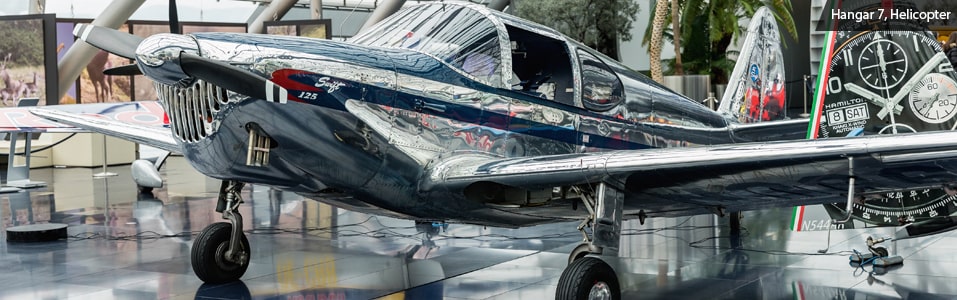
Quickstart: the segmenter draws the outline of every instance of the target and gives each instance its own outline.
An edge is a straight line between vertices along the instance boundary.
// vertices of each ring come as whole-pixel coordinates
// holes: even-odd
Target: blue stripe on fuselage
[[[587,117],[618,123],[624,123],[620,119],[513,91],[495,88],[478,82],[465,76],[431,56],[407,49],[373,47],[333,41],[292,37],[222,33],[194,33],[197,38],[295,51],[303,53],[323,56],[361,66],[398,72],[398,73],[499,95],[531,104],[548,107]],[[442,101],[446,108],[445,112],[426,111],[433,116],[511,132],[549,139],[575,145],[579,144],[580,133],[573,128],[551,125],[472,107]],[[363,100],[372,103],[404,110],[414,111],[414,100],[417,96],[405,93],[396,93],[394,100],[390,96],[395,92],[378,86],[348,81],[329,74],[318,74],[350,83],[338,90],[339,95],[323,93],[316,99],[306,100],[302,102],[344,111],[343,102],[349,99]],[[589,142],[584,146],[614,149],[633,149],[647,148],[651,146],[609,137],[589,134]],[[300,78],[294,78],[302,83],[309,84]],[[298,90],[291,90],[289,94],[294,94]]]

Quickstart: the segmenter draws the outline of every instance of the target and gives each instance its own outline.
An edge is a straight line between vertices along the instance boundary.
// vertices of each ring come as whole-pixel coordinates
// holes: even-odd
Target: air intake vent
[[[220,111],[223,106],[230,102],[226,90],[203,81],[199,80],[188,88],[181,88],[155,83],[154,86],[160,98],[167,110],[170,120],[170,125],[174,135],[183,142],[194,143],[199,141],[214,133],[218,126],[214,119],[215,115]]]

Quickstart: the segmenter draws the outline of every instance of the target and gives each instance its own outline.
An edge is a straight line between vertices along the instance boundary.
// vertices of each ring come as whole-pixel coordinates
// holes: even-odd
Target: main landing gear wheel
[[[556,294],[556,300],[599,299],[609,299],[616,300],[621,299],[620,288],[617,276],[612,268],[606,263],[599,258],[591,257],[583,257],[572,262],[563,272],[560,277]]]
[[[245,235],[240,236],[241,250],[234,254],[232,259],[227,258],[227,252],[229,248],[230,236],[232,229],[232,224],[221,222],[209,225],[198,235],[191,249],[191,262],[194,272],[203,282],[216,284],[236,281],[244,274],[248,267],[250,258],[249,253],[250,245]]]

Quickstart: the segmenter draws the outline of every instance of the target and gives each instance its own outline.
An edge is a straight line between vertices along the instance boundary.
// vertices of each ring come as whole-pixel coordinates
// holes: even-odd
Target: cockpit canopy
[[[724,120],[694,101],[678,95],[646,77],[547,27],[473,3],[456,1],[452,2],[433,2],[406,7],[352,39],[354,43],[372,46],[409,49],[429,55],[444,62],[461,73],[481,83],[559,104],[586,109],[592,112],[632,121],[652,121],[685,126],[724,126]],[[714,115],[705,124],[690,115]]]
[[[508,39],[499,34],[500,28],[490,20],[488,16],[465,5],[449,4],[437,5],[417,5],[402,10],[363,34],[353,39],[354,43],[376,46],[413,49],[433,56],[491,86],[504,87],[511,76],[511,72],[502,72],[509,67],[504,66],[502,54],[506,51],[507,42],[503,43],[501,39]]]

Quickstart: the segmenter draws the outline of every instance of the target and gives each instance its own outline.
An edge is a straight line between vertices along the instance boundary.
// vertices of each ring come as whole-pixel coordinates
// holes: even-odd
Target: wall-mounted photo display
[[[326,39],[331,38],[331,19],[320,19],[318,20],[304,20],[282,21],[276,21],[264,22],[267,34],[282,35],[299,36]]]
[[[57,76],[56,59],[56,46],[55,42],[56,32],[55,16],[51,14],[38,15],[0,16],[0,36],[4,37],[0,42],[0,100],[0,106],[7,107],[16,106],[19,99],[24,98],[40,98],[39,105],[50,104],[57,104],[56,99],[47,99],[58,94],[56,80]]]
[[[111,68],[118,67],[132,63],[131,60],[97,49],[91,61],[82,69],[79,77],[74,85],[68,88],[67,93],[59,100],[61,104],[90,103],[127,102],[132,101],[132,76],[115,76],[105,75],[103,71]],[[78,24],[87,24],[93,21],[86,19],[57,19],[57,47],[59,51],[57,56],[58,60],[75,44],[76,40],[72,33],[74,28]],[[130,32],[129,24],[123,24],[117,29],[121,31]]]
[[[82,72],[76,83],[69,87],[65,96],[58,102],[64,104],[85,103],[122,102],[141,100],[158,100],[152,81],[143,76],[112,76],[103,74],[103,70],[133,63],[132,61],[106,52],[98,49],[92,60]],[[86,24],[93,21],[88,19],[58,19],[56,25],[56,46],[59,52],[57,58],[62,59],[63,54],[74,44],[76,40],[72,32],[76,24]],[[224,23],[182,22],[180,28],[183,33],[206,32],[246,32],[247,25],[243,23]],[[169,23],[161,21],[129,21],[118,29],[144,38],[159,33],[169,33]],[[57,64],[52,64],[55,71]],[[56,82],[55,75],[52,81]]]

